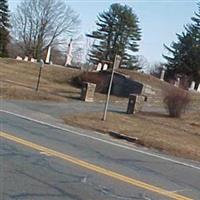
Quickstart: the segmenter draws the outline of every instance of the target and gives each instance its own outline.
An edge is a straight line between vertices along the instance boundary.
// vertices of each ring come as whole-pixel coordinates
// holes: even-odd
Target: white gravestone
[[[72,39],[71,39],[69,44],[68,47],[66,59],[65,66],[70,65],[71,65],[72,57]]]
[[[199,83],[197,90],[197,92],[200,92],[200,85]]]
[[[28,57],[26,56],[25,55],[24,61],[28,62],[26,61],[28,61]]]
[[[177,81],[175,81],[175,85],[173,86],[178,87],[180,86],[180,78],[177,78]]]
[[[16,60],[23,60],[22,57],[18,56],[17,55]]]
[[[106,71],[108,68],[108,64],[104,64],[103,67],[103,71]]]
[[[102,67],[102,63],[98,63],[96,71],[98,72],[101,71]]]
[[[46,58],[45,62],[48,63],[50,63],[50,59],[51,51],[51,46],[49,46],[48,49]]]
[[[31,57],[31,62],[35,63],[36,61],[36,59],[32,58]]]
[[[192,81],[192,82],[189,89],[191,91],[193,91],[195,87],[195,81]]]
[[[165,69],[162,69],[161,73],[160,80],[164,81],[165,71]]]

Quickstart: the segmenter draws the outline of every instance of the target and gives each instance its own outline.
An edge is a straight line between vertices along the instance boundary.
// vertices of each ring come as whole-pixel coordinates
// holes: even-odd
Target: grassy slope
[[[166,82],[162,81],[157,78],[153,77],[153,76],[141,73],[136,72],[138,71],[129,70],[119,69],[118,72],[120,72],[124,74],[129,75],[132,79],[143,83],[151,86],[154,88],[155,88],[157,94],[156,98],[154,95],[153,99],[150,100],[152,104],[157,101],[156,99],[157,97],[160,98],[160,101],[163,101],[163,98],[166,94],[174,89],[176,89],[174,86]],[[194,107],[199,107],[200,105],[200,97],[199,93],[194,92],[190,92],[191,101],[191,105]]]
[[[56,67],[54,66],[45,65],[42,71],[40,89],[38,93],[33,90],[36,86],[39,68],[39,64],[35,64],[30,62],[18,61],[11,59],[6,59],[0,58],[0,69],[1,91],[0,98],[17,99],[31,99],[38,100],[36,99],[62,100],[66,100],[66,98],[79,98],[80,94],[80,89],[74,87],[69,84],[70,80],[74,77],[79,75],[82,72],[76,69]],[[119,69],[118,71],[128,75],[135,80],[150,85],[160,92],[159,96],[162,98],[162,93],[166,90],[170,90],[173,86],[154,77],[140,73],[130,70]],[[106,95],[96,94],[96,100],[104,100]],[[196,101],[193,102],[199,102],[200,98],[199,95],[192,94],[192,98]],[[113,97],[111,98],[115,101],[121,101],[125,98]]]
[[[54,66],[50,66],[46,65],[42,70],[41,82],[40,83],[39,92],[35,92],[35,87],[36,87],[39,69],[39,64],[29,63],[31,62],[18,61],[11,59],[0,59],[0,71],[1,87],[1,91],[0,98],[11,99],[20,99],[43,100],[58,100],[62,101],[67,99],[64,97],[77,98],[80,96],[80,90],[76,88],[71,86],[69,83],[72,77],[77,76],[81,72],[75,69],[63,68],[58,68]]]
[[[41,80],[40,83],[39,92],[35,92],[37,81],[39,69],[39,64],[29,62],[19,61],[12,59],[6,59],[0,58],[0,73],[1,87],[0,98],[7,99],[16,99],[39,100],[43,100],[64,101],[72,99],[80,99],[80,89],[75,87],[70,84],[71,79],[77,76],[82,73],[80,70],[70,68],[66,68],[52,65],[53,66],[46,65],[42,70]],[[105,101],[105,95],[97,93],[96,92],[95,97],[95,101]],[[127,101],[126,99],[112,96],[110,100],[114,102],[121,101]]]

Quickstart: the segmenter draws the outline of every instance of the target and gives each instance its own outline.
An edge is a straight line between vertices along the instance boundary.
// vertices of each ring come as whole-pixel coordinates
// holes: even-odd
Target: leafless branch
[[[13,25],[12,23],[14,39],[15,38],[21,46],[23,43],[24,54],[35,57],[35,58],[40,59],[42,55],[43,51],[44,51],[51,45],[58,45],[63,42],[64,39],[67,40],[69,36],[70,36],[76,32],[79,24],[78,16],[70,7],[65,4],[65,1],[61,0],[24,0],[18,5],[17,10],[13,16]]]

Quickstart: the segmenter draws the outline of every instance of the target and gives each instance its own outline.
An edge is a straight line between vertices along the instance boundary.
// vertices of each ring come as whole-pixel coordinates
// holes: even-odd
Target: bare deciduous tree
[[[32,56],[38,59],[42,58],[42,53],[50,46],[57,46],[62,44],[70,37],[75,33],[78,27],[79,21],[78,16],[70,7],[66,5],[64,1],[60,0],[23,0],[18,6],[16,11],[13,17],[12,23],[13,31],[13,35],[19,45],[22,49],[24,53],[29,56]]]
[[[151,68],[150,70],[150,74],[155,77],[158,78],[160,78],[162,71],[165,65],[164,63],[160,62],[156,63],[154,63]]]
[[[136,56],[136,60],[137,60],[136,64],[138,69],[140,69],[140,71],[148,73],[149,72],[150,64],[147,59],[147,58],[141,55],[137,55],[139,56]]]

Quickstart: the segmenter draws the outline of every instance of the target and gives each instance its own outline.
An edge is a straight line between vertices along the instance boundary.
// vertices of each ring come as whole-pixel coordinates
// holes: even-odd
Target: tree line
[[[191,18],[192,22],[184,27],[185,31],[184,30],[181,34],[177,34],[177,38],[178,40],[177,42],[173,42],[170,47],[166,46],[165,46],[167,50],[171,53],[171,56],[168,56],[164,55],[164,57],[167,61],[166,65],[167,69],[167,79],[172,78],[178,74],[183,77],[186,76],[189,82],[193,81],[197,82],[195,87],[197,88],[200,82],[200,1],[197,5],[199,9],[195,13],[194,17]]]
[[[17,46],[23,55],[33,57],[39,60],[44,57],[49,46],[53,46],[57,50],[63,45],[67,46],[65,40],[72,36],[78,31],[80,21],[78,15],[62,0],[23,0],[17,7],[16,11],[11,15],[8,8],[8,4],[7,0],[0,0],[0,57],[8,57],[8,48],[9,44]],[[115,3],[110,6],[108,10],[104,11],[97,16],[96,29],[90,33],[86,34],[87,37],[92,39],[93,43],[90,48],[88,61],[93,64],[106,63],[111,67],[116,53],[122,57],[121,66],[131,69],[140,69],[141,67],[138,63],[138,57],[136,53],[139,49],[139,42],[142,37],[142,31],[139,25],[139,19],[131,6]],[[188,81],[196,80],[196,84],[200,83],[200,1],[197,5],[197,11],[191,19],[191,24],[185,25],[184,30],[181,34],[177,34],[177,42],[172,42],[170,47],[164,45],[171,55],[163,55],[166,61],[165,65],[167,69],[167,74],[166,79],[173,79],[177,74],[188,78]]]

